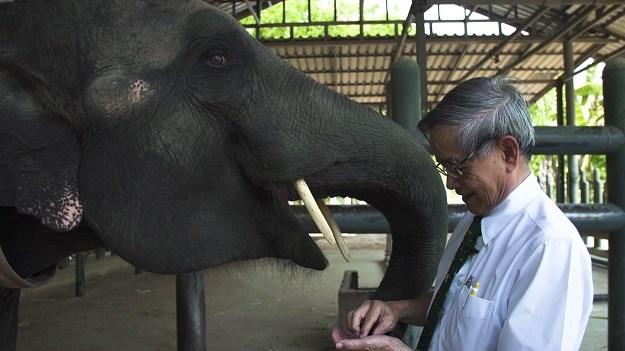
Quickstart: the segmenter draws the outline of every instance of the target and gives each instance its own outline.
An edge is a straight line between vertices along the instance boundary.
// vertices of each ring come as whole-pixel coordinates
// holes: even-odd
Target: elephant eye
[[[209,57],[209,62],[211,65],[220,66],[226,63],[226,61],[225,57],[221,54],[216,54],[218,55],[215,55],[210,58]]]
[[[228,60],[223,52],[219,51],[211,53],[208,57],[207,62],[207,63],[211,65],[212,66],[216,66],[217,67],[226,65],[228,62]]]

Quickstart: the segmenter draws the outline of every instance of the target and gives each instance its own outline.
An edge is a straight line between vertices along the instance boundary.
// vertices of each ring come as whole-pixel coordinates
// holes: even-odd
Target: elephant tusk
[[[316,201],[324,217],[328,223],[332,231],[332,233],[337,243],[339,249],[344,258],[347,262],[351,262],[351,256],[343,238],[341,231],[335,219],[332,215],[329,209],[325,203],[321,199],[317,199]]]
[[[303,178],[294,181],[294,185],[298,193],[310,215],[317,226],[325,238],[331,245],[336,243],[332,235],[332,231],[321,210],[318,206],[309,188]]]

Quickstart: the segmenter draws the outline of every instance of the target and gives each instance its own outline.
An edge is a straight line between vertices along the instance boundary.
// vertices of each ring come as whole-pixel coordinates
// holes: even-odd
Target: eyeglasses
[[[463,172],[461,166],[468,161],[474,157],[477,153],[485,144],[494,139],[488,139],[483,142],[475,149],[464,159],[458,163],[448,166],[445,166],[438,161],[435,166],[438,171],[443,175],[448,176],[450,175],[456,178],[459,178],[463,176]]]

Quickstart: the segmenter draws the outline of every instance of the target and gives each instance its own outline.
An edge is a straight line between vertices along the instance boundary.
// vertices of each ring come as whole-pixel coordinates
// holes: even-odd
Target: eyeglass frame
[[[478,147],[471,152],[468,156],[458,163],[455,164],[448,167],[438,162],[435,165],[436,170],[440,173],[445,176],[451,176],[455,178],[461,178],[463,175],[462,169],[459,168],[466,162],[473,158],[484,145],[494,139],[490,138],[480,143]]]

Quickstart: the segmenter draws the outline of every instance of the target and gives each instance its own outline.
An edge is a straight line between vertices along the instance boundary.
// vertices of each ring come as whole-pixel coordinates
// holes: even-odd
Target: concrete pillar
[[[415,61],[409,58],[402,57],[393,64],[391,68],[391,78],[390,82],[392,119],[406,129],[413,135],[416,135],[417,124],[421,117],[421,98],[420,75],[419,67]]]

